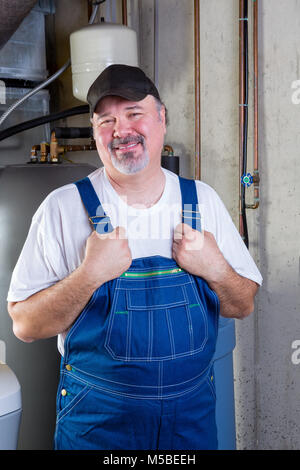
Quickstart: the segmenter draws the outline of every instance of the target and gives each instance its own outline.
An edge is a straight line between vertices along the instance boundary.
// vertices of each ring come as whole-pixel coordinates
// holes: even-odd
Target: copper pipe
[[[31,155],[33,156],[37,156],[37,152],[40,150],[40,146],[39,144],[37,145],[32,146],[31,151]]]
[[[174,155],[174,151],[172,146],[168,145],[164,145],[163,150],[164,152],[168,152],[168,154],[172,156]]]
[[[127,26],[127,0],[122,0],[122,21],[123,25]]]
[[[50,148],[50,155],[51,163],[57,163],[59,160],[59,155],[66,153],[64,152],[81,151],[85,151],[96,150],[96,145],[94,140],[92,139],[89,144],[75,145],[59,145],[55,134],[55,131],[52,131],[51,135]]]
[[[38,157],[38,151],[40,151],[40,145],[34,145],[33,147],[32,145],[31,151],[30,162],[34,163],[38,161],[37,155]]]
[[[242,20],[244,12],[243,7],[244,0],[240,0],[239,3],[239,177],[242,177],[243,159],[244,133],[243,131],[244,125],[244,106],[243,106],[245,97],[244,80],[244,21]],[[239,185],[239,231],[241,236],[243,236],[244,232],[242,213],[242,205],[241,186],[241,182]]]
[[[51,163],[57,163],[59,160],[59,155],[63,153],[64,153],[64,147],[59,145],[54,131],[51,132],[50,147],[50,157]]]
[[[194,0],[194,63],[195,73],[194,77],[195,85],[195,179],[200,181],[201,177],[201,138],[200,115],[200,30],[199,11],[200,9],[199,4],[199,0]]]
[[[250,205],[246,205],[246,208],[256,209],[259,205],[259,183],[258,160],[258,0],[253,2],[253,57],[254,79],[254,98],[253,96],[254,104],[254,135],[253,139],[254,153],[253,177],[254,189],[254,203]]]
[[[47,163],[48,159],[48,156],[50,147],[48,142],[41,142],[40,147],[40,163]]]

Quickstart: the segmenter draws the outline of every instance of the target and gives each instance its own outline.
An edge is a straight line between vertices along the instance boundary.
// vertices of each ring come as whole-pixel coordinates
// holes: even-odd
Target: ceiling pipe
[[[194,71],[195,93],[195,179],[200,181],[201,177],[201,147],[200,106],[200,35],[199,0],[194,0]]]

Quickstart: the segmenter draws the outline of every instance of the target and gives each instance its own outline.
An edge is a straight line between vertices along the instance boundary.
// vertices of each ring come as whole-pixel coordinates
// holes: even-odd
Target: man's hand
[[[191,228],[188,224],[182,224],[177,225],[174,232],[174,240],[172,250],[172,255],[178,265],[190,273],[197,276],[204,278],[207,282],[212,281],[218,281],[225,273],[228,265],[219,248],[212,233],[205,231],[200,232]]]
[[[90,281],[96,288],[105,282],[118,277],[129,268],[132,262],[132,258],[125,232],[124,227],[116,227],[112,232],[105,234],[99,234],[94,230],[87,240],[85,257],[81,266],[85,271]]]
[[[174,231],[173,256],[177,263],[181,267],[191,274],[201,277],[206,280],[212,290],[214,290],[218,296],[220,303],[220,314],[225,317],[242,319],[254,311],[254,298],[259,286],[255,282],[240,275],[228,264],[218,247],[214,237],[210,232],[205,231],[201,232],[194,230],[186,224],[179,224]]]
[[[119,276],[128,269],[132,261],[131,254],[125,234],[124,228],[118,226],[113,232],[103,235],[93,232],[87,240],[85,257],[81,265],[65,278],[51,286],[32,295],[24,301],[9,303],[8,308],[13,321],[14,334],[23,341],[30,342],[38,339],[49,338],[65,331],[70,327],[87,304],[96,289],[105,282]]]

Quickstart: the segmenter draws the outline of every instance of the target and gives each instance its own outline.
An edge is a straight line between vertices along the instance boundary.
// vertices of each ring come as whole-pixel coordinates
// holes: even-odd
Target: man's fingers
[[[174,239],[177,240],[181,240],[183,237],[191,241],[195,239],[196,235],[195,230],[192,229],[189,225],[184,223],[181,223],[177,225],[174,230]]]
[[[126,233],[126,232],[125,228],[121,226],[117,226],[114,231],[116,235],[116,238],[121,239],[125,239],[127,238]]]
[[[127,237],[125,228],[121,226],[117,226],[113,231],[106,233],[101,233],[101,234],[96,232],[98,237],[103,240],[108,239],[126,239]]]
[[[204,231],[200,232],[196,230],[192,229],[192,227],[187,224],[181,223],[175,227],[174,234],[174,242],[175,246],[180,244],[180,242],[183,238],[186,242],[185,247],[186,250],[198,250],[203,247],[204,239]]]

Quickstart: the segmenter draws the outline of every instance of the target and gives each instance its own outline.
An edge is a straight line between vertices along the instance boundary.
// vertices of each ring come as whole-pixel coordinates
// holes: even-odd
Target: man
[[[103,71],[91,86],[88,94],[95,141],[104,166],[79,182],[55,190],[44,201],[33,218],[31,228],[13,275],[8,298],[8,307],[17,337],[27,342],[59,335],[59,349],[63,357],[57,399],[55,449],[217,449],[213,364],[219,313],[225,317],[244,318],[253,311],[254,297],[262,280],[259,272],[233,224],[227,211],[214,190],[203,182],[183,179],[161,168],[161,155],[166,127],[166,112],[155,86],[139,68],[113,64]]]

